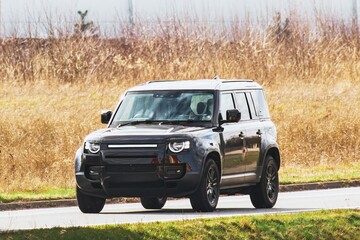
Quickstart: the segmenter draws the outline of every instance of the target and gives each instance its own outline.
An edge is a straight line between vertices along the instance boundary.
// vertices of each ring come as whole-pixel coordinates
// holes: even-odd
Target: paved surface
[[[273,209],[254,209],[248,196],[235,196],[221,197],[216,211],[212,213],[196,213],[192,211],[189,200],[185,199],[168,201],[162,210],[144,210],[140,203],[116,204],[107,204],[100,214],[82,214],[77,207],[47,208],[39,209],[8,211],[0,212],[0,231],[23,229],[46,228],[56,227],[85,226],[96,225],[147,222],[178,220],[201,218],[208,218],[228,216],[253,215],[312,211],[320,209],[338,209],[342,208],[355,209],[360,209],[360,187],[353,187],[351,188],[344,188],[324,190],[316,190],[296,192],[290,192],[280,193],[278,201]]]

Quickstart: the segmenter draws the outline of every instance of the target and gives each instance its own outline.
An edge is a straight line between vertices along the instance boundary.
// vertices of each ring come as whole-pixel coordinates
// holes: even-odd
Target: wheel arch
[[[201,169],[201,178],[204,172],[204,168],[207,161],[209,161],[209,159],[211,159],[215,161],[217,167],[218,167],[220,175],[220,179],[221,179],[222,173],[222,167],[221,154],[216,151],[212,151],[208,153],[204,159]]]
[[[215,162],[218,168],[220,174],[220,178],[222,174],[222,166],[221,157],[219,153],[215,151],[211,151],[213,152],[208,153],[205,159],[203,167],[204,165],[205,167],[205,163],[210,159],[213,159]]]
[[[271,147],[266,151],[264,155],[263,161],[264,163],[265,158],[269,155],[273,157],[277,165],[279,171],[281,163],[280,152],[278,148],[278,147],[273,146]]]
[[[80,147],[76,152],[74,161],[75,173],[78,172],[82,171],[81,170],[82,155],[83,151],[83,147]]]

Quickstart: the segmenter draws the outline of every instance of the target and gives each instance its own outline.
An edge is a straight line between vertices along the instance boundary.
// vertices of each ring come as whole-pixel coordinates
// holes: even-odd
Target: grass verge
[[[309,166],[292,164],[281,169],[279,173],[280,181],[281,184],[302,183],[320,182],[339,181],[350,181],[356,179],[360,179],[360,162],[353,162],[351,163],[346,163],[337,165],[333,164],[329,165],[321,165]]]
[[[17,192],[5,193],[0,193],[0,203],[18,202],[23,201],[32,201],[45,200],[66,199],[75,198],[75,188],[66,188],[50,187],[49,189],[34,192],[30,191]]]
[[[259,216],[248,216],[224,218],[191,220],[159,223],[146,223],[89,227],[60,228],[33,230],[6,232],[0,233],[0,239],[7,239],[89,239],[90,235],[92,239],[357,239],[360,226],[360,210],[323,210],[319,211],[302,213]]]

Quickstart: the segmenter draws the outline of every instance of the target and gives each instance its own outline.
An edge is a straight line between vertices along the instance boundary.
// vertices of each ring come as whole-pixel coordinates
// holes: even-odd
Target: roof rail
[[[222,83],[226,83],[243,82],[254,82],[253,80],[249,79],[221,79],[217,76],[216,75],[213,79],[213,80],[220,81]],[[179,81],[183,81],[181,80],[149,80],[151,81],[147,81],[145,84],[157,83],[162,82],[166,82]],[[205,78],[204,80],[206,80]]]
[[[243,79],[233,80],[229,79],[231,80],[223,80],[220,82],[225,83],[241,82],[254,82],[254,80],[248,79]]]
[[[159,82],[164,82],[177,81],[175,80],[150,80],[152,81],[148,81],[144,84],[149,84]]]

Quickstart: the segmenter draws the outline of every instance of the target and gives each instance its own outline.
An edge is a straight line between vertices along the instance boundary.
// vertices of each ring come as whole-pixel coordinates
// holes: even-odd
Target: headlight
[[[88,150],[89,152],[94,154],[99,152],[100,150],[100,145],[99,143],[95,143],[85,142],[85,150]]]
[[[186,141],[182,142],[173,142],[169,143],[169,146],[168,144],[170,150],[175,153],[178,153],[184,150],[185,149],[189,149],[190,147],[190,143],[189,141]]]

